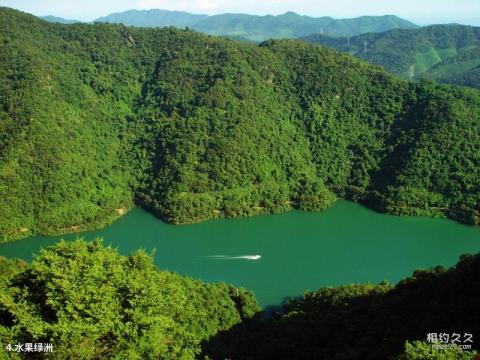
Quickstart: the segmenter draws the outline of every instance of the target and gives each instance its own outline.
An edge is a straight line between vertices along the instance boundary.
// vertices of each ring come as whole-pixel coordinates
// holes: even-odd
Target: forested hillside
[[[347,52],[372,63],[384,66],[387,70],[406,79],[430,78],[442,82],[480,88],[480,28],[460,25],[435,25],[419,29],[407,30],[398,29],[376,34],[372,33],[353,37],[333,37],[320,34],[315,34],[304,37],[306,41],[327,46],[342,51]]]
[[[272,39],[296,38],[321,31],[332,36],[352,36],[370,32],[380,32],[398,28],[407,29],[417,28],[416,24],[392,15],[380,16],[366,16],[348,19],[334,19],[330,17],[323,17],[317,18],[301,15],[291,12],[276,16],[268,15],[262,16],[243,14],[222,14],[211,16],[191,14],[183,12],[153,9],[140,11],[132,10],[113,14],[97,19],[97,22],[119,23],[130,26],[149,27],[169,26],[188,27],[208,34],[247,39],[245,40],[256,42]]]
[[[439,85],[430,82],[408,83],[353,57],[298,41],[270,41],[257,46],[207,36],[187,30],[165,29],[143,29],[107,24],[52,24],[13,10],[1,8],[0,16],[0,239],[6,241],[34,234],[63,233],[105,225],[136,204],[173,223],[184,223],[219,217],[244,216],[292,209],[323,210],[339,197],[360,201],[380,211],[393,213],[451,217],[477,226],[480,221],[480,92],[473,90]]]

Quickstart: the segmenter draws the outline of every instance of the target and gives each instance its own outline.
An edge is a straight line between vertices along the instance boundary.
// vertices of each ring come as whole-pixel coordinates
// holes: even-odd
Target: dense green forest
[[[200,355],[201,342],[253,316],[260,309],[252,293],[223,284],[206,284],[190,278],[159,270],[153,264],[152,257],[143,251],[138,251],[128,256],[120,256],[116,250],[103,246],[101,241],[86,242],[79,240],[72,242],[61,242],[39,253],[30,265],[19,261],[0,258],[0,359],[10,359],[24,358],[31,359],[60,359],[140,359],[193,359]],[[54,348],[51,354],[10,352],[5,348],[8,343],[13,346],[19,343],[52,343]]]
[[[372,63],[384,66],[389,71],[400,76],[405,79],[415,79],[426,78],[448,83],[480,88],[480,27],[458,25],[436,25],[417,29],[397,29],[379,33],[373,33],[350,37],[335,37],[319,34],[314,34],[302,38],[309,42],[319,44],[342,51],[347,52]]]
[[[167,26],[188,27],[207,34],[241,38],[251,41],[259,42],[269,39],[275,39],[296,38],[319,32],[324,32],[334,36],[352,36],[372,32],[381,32],[397,28],[406,29],[418,28],[415,24],[393,15],[379,16],[365,16],[348,19],[334,19],[330,17],[323,17],[317,18],[301,15],[291,12],[275,16],[270,15],[262,16],[243,14],[222,14],[211,16],[191,14],[183,12],[153,9],[140,11],[133,10],[112,14],[97,19],[96,22],[120,23],[128,26],[155,27]]]
[[[0,358],[5,359],[34,358],[43,359],[44,353],[19,354],[6,351],[4,344],[31,343],[52,343],[55,349],[44,358],[53,359],[326,359],[472,360],[476,351],[463,351],[459,349],[434,350],[427,340],[428,333],[460,333],[462,345],[466,334],[473,334],[472,350],[479,349],[477,335],[480,331],[478,305],[480,300],[479,285],[480,256],[463,255],[456,266],[448,270],[439,267],[429,270],[417,270],[412,276],[392,286],[384,282],[377,285],[361,284],[322,288],[285,303],[283,313],[267,318],[260,312],[254,296],[250,292],[223,284],[211,285],[154,268],[152,256],[140,251],[124,257],[98,240],[91,242],[79,241],[61,242],[41,251],[30,265],[18,260],[0,259]]]
[[[379,211],[403,215],[448,216],[473,225],[480,224],[480,95],[479,91],[427,82],[411,83],[390,75],[380,68],[335,51],[293,40],[268,41],[256,46],[208,36],[186,30],[168,29],[143,29],[107,24],[52,24],[14,10],[0,8],[0,239],[6,241],[34,234],[63,233],[104,226],[136,204],[172,223],[184,223],[219,217],[245,216],[293,209],[323,210],[340,197],[362,202]]]

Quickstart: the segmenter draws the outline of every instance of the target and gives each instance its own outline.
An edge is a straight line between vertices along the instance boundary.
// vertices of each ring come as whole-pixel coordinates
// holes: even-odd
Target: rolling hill
[[[399,28],[416,28],[417,26],[406,20],[391,15],[374,17],[368,16],[350,19],[335,19],[328,17],[315,18],[301,15],[291,12],[276,16],[259,16],[243,14],[223,14],[212,16],[187,14],[189,13],[158,10],[150,10],[140,11],[132,10],[107,16],[95,20],[99,22],[120,23],[131,26],[146,27],[160,27],[165,26],[188,27],[212,35],[244,38],[250,41],[259,42],[268,39],[295,38],[322,31],[333,36],[350,36],[370,32],[379,32]]]
[[[319,34],[314,34],[302,38],[309,42],[323,45],[342,51],[347,52],[372,63],[384,66],[387,70],[406,79],[413,79],[428,78],[443,82],[480,88],[480,28],[460,25],[435,25],[423,28],[406,30],[398,29],[388,31],[383,33],[367,34],[351,37],[336,38]]]
[[[181,28],[189,27],[209,17],[206,15],[200,15],[179,11],[171,11],[156,9],[150,10],[131,10],[119,13],[115,13],[96,19],[95,22],[120,23],[130,26],[143,27],[164,27],[173,26]]]
[[[311,33],[320,31],[333,36],[350,36],[370,32],[379,32],[388,30],[394,28],[415,28],[415,25],[407,21],[394,16],[387,16],[371,17],[367,16],[350,19],[335,19],[328,17],[315,18],[306,16],[302,16],[293,12],[289,12],[282,15],[274,16],[256,16],[240,14],[225,14],[212,16],[192,26],[193,28],[204,33],[215,35],[241,36],[250,40],[259,42],[268,39],[280,39],[297,38]]]

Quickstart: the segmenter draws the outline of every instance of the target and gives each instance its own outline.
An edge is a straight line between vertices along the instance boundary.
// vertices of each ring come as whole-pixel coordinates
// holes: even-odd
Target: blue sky
[[[331,16],[337,18],[354,17],[364,15],[375,15],[394,14],[415,22],[421,25],[436,23],[444,23],[455,22],[480,26],[480,0],[335,0],[79,0],[75,1],[61,0],[0,0],[0,5],[14,8],[38,15],[46,15],[50,14],[67,18],[88,21],[107,14],[132,9],[146,9],[157,8],[169,10],[180,10],[197,13],[215,14],[229,12],[239,12],[253,14],[279,14],[289,11],[311,16]]]

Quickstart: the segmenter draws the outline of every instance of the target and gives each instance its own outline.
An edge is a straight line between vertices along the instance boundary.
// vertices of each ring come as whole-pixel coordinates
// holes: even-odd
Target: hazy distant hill
[[[315,34],[302,38],[313,43],[321,44],[338,50],[350,53],[370,62],[384,66],[388,70],[405,78],[418,78],[425,77],[444,82],[476,87],[480,87],[480,27],[457,25],[435,25],[419,29],[402,30],[398,29],[380,33],[366,34],[354,37],[336,38],[319,34]]]
[[[65,19],[61,17],[51,16],[53,15],[47,15],[40,18],[46,21],[54,23],[71,24],[75,23],[79,23],[82,21]]]
[[[96,19],[95,22],[122,23],[130,26],[145,27],[162,27],[166,26],[185,27],[190,26],[208,17],[208,15],[201,15],[178,11],[169,11],[157,9],[150,10],[131,10],[123,12],[111,14],[107,16]]]
[[[307,35],[313,32],[322,32],[334,36],[350,36],[370,32],[379,32],[399,28],[404,28],[409,29],[418,27],[412,23],[403,19],[391,15],[375,17],[367,16],[350,19],[335,19],[328,17],[313,18],[313,17],[299,15],[293,12],[289,12],[282,15],[276,16],[257,16],[241,14],[225,14],[212,16],[193,26],[194,29],[210,34],[218,35],[241,36],[248,39],[256,41],[261,41],[271,38],[275,39],[284,38],[295,38]]]
[[[183,12],[159,10],[142,11],[132,10],[120,13],[113,14],[97,19],[98,22],[121,23],[132,26],[147,27],[173,26],[182,27],[189,27],[208,34],[240,38],[252,41],[261,41],[271,38],[277,39],[282,38],[296,38],[318,32],[335,36],[351,36],[369,32],[379,32],[399,28],[411,29],[418,27],[406,20],[390,15],[374,17],[368,16],[350,19],[335,19],[328,17],[315,18],[290,12],[277,16],[259,16],[243,14],[224,14],[212,16],[191,14]]]

